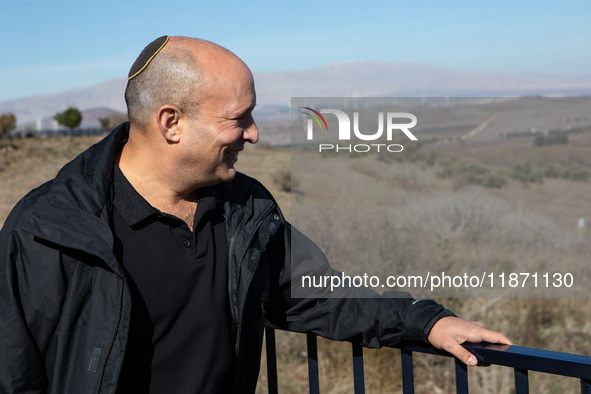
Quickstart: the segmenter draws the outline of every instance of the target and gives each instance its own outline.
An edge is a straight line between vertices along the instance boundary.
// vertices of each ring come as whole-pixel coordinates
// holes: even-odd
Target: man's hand
[[[428,338],[429,342],[435,347],[447,351],[468,365],[475,366],[477,363],[477,358],[460,345],[465,342],[471,342],[475,343],[482,342],[499,343],[509,345],[513,344],[505,335],[499,332],[485,329],[481,323],[448,316],[437,321],[430,331]]]

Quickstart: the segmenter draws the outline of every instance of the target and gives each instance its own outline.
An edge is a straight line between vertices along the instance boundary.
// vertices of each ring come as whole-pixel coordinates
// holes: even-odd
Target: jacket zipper
[[[266,209],[262,215],[262,217],[249,235],[244,250],[241,255],[239,262],[238,270],[237,289],[240,285],[241,275],[241,271],[242,263],[244,259],[244,256],[248,247],[252,241],[255,235],[262,224],[267,218],[269,216],[269,212],[274,208],[274,204],[270,208]],[[237,292],[235,298],[237,300]]]
[[[275,210],[275,204],[271,204],[261,215],[261,219],[257,223],[257,224],[251,232],[245,244],[246,246],[243,251],[239,260],[237,281],[236,290],[234,294],[230,294],[233,300],[233,304],[237,306],[238,294],[239,287],[240,287],[242,263],[244,259],[244,255],[250,244],[255,235],[258,231],[263,222],[267,219],[271,211]],[[230,268],[229,260],[231,251],[233,248],[236,235],[241,226],[244,219],[242,219],[233,236],[230,241],[228,252],[228,267]],[[236,332],[236,350],[238,347],[239,328],[238,319],[238,311],[236,311],[236,315],[232,313],[235,325],[237,329]],[[231,291],[231,287],[229,290]]]
[[[226,263],[228,270],[228,290],[230,301],[234,300],[234,294],[232,293],[231,274],[230,258],[231,252],[233,248],[236,236],[244,221],[244,216],[235,230],[230,240],[230,241],[227,253],[227,259]],[[237,315],[234,311],[234,309],[231,302],[231,314],[236,328],[238,328]]]

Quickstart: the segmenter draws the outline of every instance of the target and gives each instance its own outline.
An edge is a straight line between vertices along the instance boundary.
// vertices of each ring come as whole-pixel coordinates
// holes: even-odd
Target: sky
[[[165,3],[155,1],[16,0],[2,3],[0,30],[3,40],[0,58],[0,101],[64,91],[127,76],[131,64],[146,45],[161,35],[183,35],[206,39],[222,45],[236,53],[255,71],[303,70],[328,64],[355,60],[416,63],[456,70],[476,70],[518,74],[531,73],[574,75],[591,75],[591,1],[459,1],[351,1],[288,2],[274,1],[223,2],[178,0]]]

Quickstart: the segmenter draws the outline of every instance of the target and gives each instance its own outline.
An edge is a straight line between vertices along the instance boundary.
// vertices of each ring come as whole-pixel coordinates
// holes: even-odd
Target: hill
[[[258,104],[256,115],[267,119],[289,118],[284,108],[290,106],[290,97],[327,97],[356,96],[360,97],[417,96],[466,96],[488,97],[534,95],[559,95],[574,96],[591,94],[591,75],[576,76],[535,74],[515,74],[454,70],[417,64],[354,61],[330,64],[308,70],[267,72],[254,72]],[[40,119],[50,117],[71,105],[83,110],[102,107],[125,113],[124,92],[127,79],[121,78],[86,87],[54,94],[37,96],[0,102],[0,113],[11,112],[16,114],[19,127],[35,123]]]

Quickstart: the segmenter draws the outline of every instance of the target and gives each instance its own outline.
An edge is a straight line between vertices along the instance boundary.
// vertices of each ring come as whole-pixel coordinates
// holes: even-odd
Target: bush
[[[564,178],[564,169],[561,165],[554,163],[550,163],[543,171],[544,176],[548,178]]]
[[[574,229],[570,231],[565,230],[561,226],[545,216],[524,206],[513,207],[502,199],[485,194],[481,191],[474,189],[416,199],[393,212],[392,222],[396,223],[398,231],[419,231],[424,234],[436,234],[440,239],[448,241],[461,239],[464,235],[472,240],[500,241],[503,245],[539,246],[550,246],[554,248],[568,248],[577,242]]]
[[[528,162],[517,164],[513,167],[510,174],[511,178],[515,179],[524,183],[539,183],[543,182],[543,175],[542,171],[536,168]]]
[[[483,181],[482,185],[485,187],[490,188],[501,188],[507,183],[507,179],[501,175],[497,174],[489,174]]]
[[[565,167],[555,163],[550,163],[543,171],[544,176],[548,178],[556,178],[567,179],[579,182],[585,182],[589,180],[591,174],[590,171],[580,166],[581,165],[574,164],[568,167]]]
[[[400,153],[393,156],[397,161],[402,162],[412,162],[410,163],[423,162],[429,165],[433,165],[436,160],[436,151],[432,149],[428,151],[421,150],[422,142],[407,142],[400,144],[404,146],[404,151]]]
[[[565,178],[570,179],[574,181],[583,182],[588,181],[590,176],[590,172],[587,170],[583,168],[578,165],[572,165],[567,168],[566,168],[564,172],[565,174]]]
[[[16,116],[12,113],[8,113],[0,115],[0,138],[2,138],[7,135],[10,131],[14,130],[16,126]]]
[[[442,167],[437,175],[442,178],[446,178],[455,177],[461,182],[479,185],[490,188],[500,188],[506,184],[507,182],[506,178],[496,173],[492,173],[490,169],[479,162],[467,159],[461,159],[459,160],[455,157],[448,157],[442,161]]]
[[[286,192],[290,192],[297,187],[297,183],[294,179],[293,181],[291,171],[287,170],[283,170],[273,175],[273,180],[276,185],[282,190]]]
[[[558,132],[550,132],[546,135],[542,134],[537,135],[534,141],[534,146],[541,146],[559,144],[564,144],[568,143],[568,135],[564,132]]]

